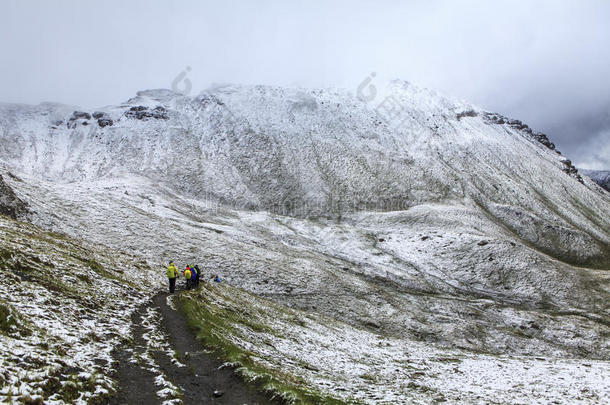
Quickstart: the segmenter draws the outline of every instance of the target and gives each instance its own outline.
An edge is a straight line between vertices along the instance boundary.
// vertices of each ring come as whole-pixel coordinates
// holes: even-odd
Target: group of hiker
[[[199,283],[200,277],[201,272],[198,265],[193,265],[187,264],[184,270],[181,273],[176,266],[173,261],[169,261],[169,264],[167,268],[167,275],[169,282],[169,293],[175,293],[176,281],[177,279],[183,277],[186,281],[185,285],[185,289],[190,289],[198,287]],[[219,275],[214,275],[211,279],[215,282],[221,282]]]

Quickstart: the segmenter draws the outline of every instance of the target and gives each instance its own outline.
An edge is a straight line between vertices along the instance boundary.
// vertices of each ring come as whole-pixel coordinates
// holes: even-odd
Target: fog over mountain
[[[380,80],[402,79],[474,102],[489,110],[517,117],[553,137],[555,144],[580,167],[591,169],[609,169],[609,133],[610,83],[606,74],[610,70],[609,25],[610,5],[605,1],[433,1],[376,1],[295,2],[265,1],[254,3],[240,1],[214,2],[184,1],[177,3],[141,1],[5,1],[0,6],[0,101],[36,104],[46,100],[92,108],[115,103],[145,88],[170,88],[173,80],[189,66],[188,79],[192,82],[192,95],[216,82],[315,87],[342,87],[353,91],[373,71]]]

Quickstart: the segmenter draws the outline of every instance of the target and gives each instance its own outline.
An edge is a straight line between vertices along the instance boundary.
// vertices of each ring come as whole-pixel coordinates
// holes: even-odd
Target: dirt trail
[[[193,331],[189,328],[184,315],[174,310],[166,304],[167,293],[159,293],[148,303],[139,308],[133,317],[134,343],[134,353],[141,353],[145,351],[146,343],[144,336],[146,329],[142,324],[143,317],[147,308],[151,306],[158,310],[161,316],[161,327],[169,337],[169,343],[184,367],[177,366],[165,351],[152,351],[151,356],[169,381],[179,388],[183,392],[182,404],[240,404],[259,405],[276,403],[243,382],[231,368],[219,368],[222,363],[211,354],[204,351],[202,346],[197,342]],[[157,397],[156,393],[161,387],[155,385],[155,374],[143,366],[130,362],[131,356],[130,350],[126,348],[117,353],[116,357],[119,362],[116,376],[120,384],[119,394],[110,401],[110,405],[137,404],[162,404],[163,400]]]
[[[143,404],[145,403],[156,404],[162,403],[156,395],[158,388],[154,385],[155,374],[136,363],[132,363],[132,354],[130,351],[131,347],[125,347],[120,349],[116,355],[116,359],[119,362],[116,377],[120,385],[119,396],[112,398],[108,403],[112,405],[133,404]],[[134,339],[133,352],[141,354],[147,345],[143,338],[142,315],[142,306],[137,312],[132,315],[132,321],[134,332]]]

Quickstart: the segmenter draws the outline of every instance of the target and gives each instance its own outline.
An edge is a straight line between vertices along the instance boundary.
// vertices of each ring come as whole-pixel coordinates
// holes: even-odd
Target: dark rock
[[[19,219],[25,217],[29,212],[27,204],[18,198],[10,186],[4,182],[4,180],[0,174],[0,214],[8,216],[14,219]]]
[[[102,118],[105,114],[106,113],[97,111],[92,114],[93,118],[98,119]]]
[[[76,128],[77,124],[78,124],[77,120],[84,120],[81,124],[85,126],[89,125],[88,121],[86,121],[92,118],[90,114],[86,112],[78,111],[74,111],[72,115],[69,119],[66,125],[67,125],[68,128],[72,129]]]
[[[531,135],[533,138],[550,149],[553,150],[555,149],[555,145],[551,142],[545,134],[538,132],[533,132]]]
[[[566,159],[565,158],[561,161],[564,167],[562,169],[563,172],[578,180],[580,183],[584,184],[584,182],[578,171],[575,166],[574,167],[571,161],[572,160]]]
[[[385,239],[383,238],[379,238],[378,241],[381,242],[385,242]]]
[[[533,321],[529,321],[528,324],[529,327],[533,329],[539,330],[540,329],[540,325]]]
[[[149,109],[148,107],[144,106],[133,106],[123,114],[127,117],[142,120],[150,118],[157,119],[162,119],[166,120],[170,118],[167,114],[167,110],[162,106],[158,106],[153,109]]]
[[[478,114],[473,110],[469,110],[467,111],[461,112],[456,115],[456,117],[458,121],[465,117],[476,117]]]
[[[489,242],[485,240],[482,240],[478,242],[477,245],[482,246],[484,246],[488,244]]]
[[[555,145],[551,142],[545,134],[538,132],[533,131],[528,125],[519,120],[514,119],[510,119],[499,114],[487,112],[483,114],[483,118],[487,124],[493,125],[491,124],[501,125],[508,124],[512,128],[522,132],[528,137],[533,139],[550,149],[553,150],[555,149]]]
[[[365,320],[364,322],[363,320],[363,325],[367,327],[368,328],[376,329],[380,329],[381,327],[381,325],[371,320]]]
[[[506,121],[505,117],[495,113],[494,113],[487,112],[483,113],[483,119],[489,124],[504,124]]]
[[[70,121],[74,121],[78,119],[84,119],[89,120],[92,118],[90,114],[86,112],[78,111],[74,111],[70,119]]]
[[[429,236],[425,236],[421,237],[421,240],[424,241],[430,238]]]
[[[97,121],[99,126],[103,128],[104,127],[108,126],[112,126],[114,122],[113,121],[112,119],[105,117],[107,118],[101,118]]]

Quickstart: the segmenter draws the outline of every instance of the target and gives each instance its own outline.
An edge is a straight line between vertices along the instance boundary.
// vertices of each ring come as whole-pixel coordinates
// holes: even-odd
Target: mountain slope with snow
[[[45,231],[37,227],[0,216],[0,294],[0,403],[62,403],[104,403],[116,389],[116,382],[111,378],[115,369],[114,351],[122,347],[131,339],[130,316],[139,301],[144,300],[156,288],[160,279],[148,265],[135,256],[88,245],[64,235]]]
[[[73,181],[135,173],[173,187],[177,192],[200,199],[209,199],[241,208],[257,209],[297,216],[339,216],[344,212],[374,208],[384,210],[404,209],[424,203],[456,202],[483,210],[523,239],[559,259],[579,265],[609,265],[607,224],[608,196],[599,195],[574,172],[569,161],[536,140],[524,125],[512,125],[472,106],[450,100],[404,83],[394,83],[392,88],[405,116],[399,127],[393,129],[361,101],[341,91],[304,90],[263,87],[223,87],[191,99],[165,91],[146,91],[122,105],[108,108],[96,113],[75,113],[58,120],[66,108],[47,104],[26,109],[6,106],[0,111],[2,134],[0,157],[14,169],[61,181]],[[553,243],[540,238],[542,232],[552,235]],[[101,119],[109,119],[113,125],[100,126]]]
[[[580,176],[569,160],[557,152],[547,137],[519,122],[402,82],[392,82],[389,91],[399,110],[400,125],[384,119],[380,112],[345,91],[228,86],[213,88],[192,99],[164,90],[145,91],[123,104],[86,112],[55,104],[35,106],[0,105],[0,173],[17,198],[27,204],[34,224],[113,249],[134,254],[160,265],[171,258],[182,264],[198,262],[207,274],[220,273],[227,282],[286,307],[321,314],[355,328],[407,343],[419,341],[443,351],[450,347],[487,354],[602,359],[602,369],[609,357],[608,271],[610,267],[610,196],[586,177]],[[260,339],[253,335],[252,350],[259,350]]]

